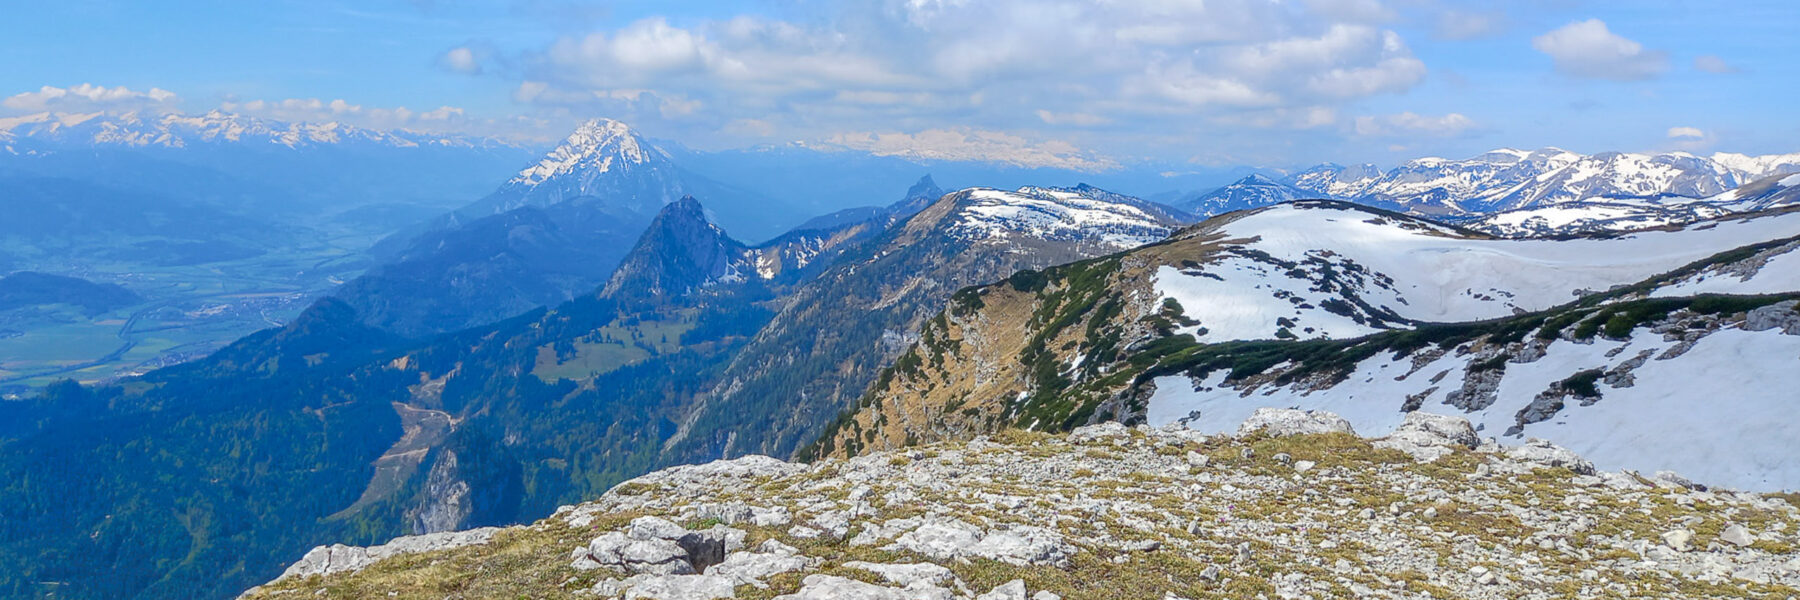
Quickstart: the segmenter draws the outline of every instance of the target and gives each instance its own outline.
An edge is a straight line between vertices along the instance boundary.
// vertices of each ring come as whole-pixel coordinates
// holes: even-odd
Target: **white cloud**
[[[768,137],[774,135],[778,129],[771,123],[763,119],[735,119],[720,129],[726,135],[756,137]]]
[[[1081,127],[1089,127],[1111,123],[1112,119],[1103,116],[1085,113],[1058,113],[1042,109],[1034,111],[1042,122],[1052,125],[1069,125]]]
[[[1478,124],[1472,119],[1459,113],[1450,113],[1439,116],[1421,115],[1409,111],[1391,115],[1371,116],[1361,116],[1354,119],[1353,130],[1357,135],[1375,137],[1456,137],[1475,130]]]
[[[438,108],[419,114],[418,119],[422,121],[448,121],[463,117],[465,113],[463,109],[456,107],[442,106]]]
[[[459,73],[470,74],[478,74],[482,72],[482,67],[473,49],[467,46],[461,46],[449,50],[440,57],[440,64],[446,68]]]
[[[1694,68],[1705,72],[1719,74],[1737,73],[1741,70],[1728,63],[1721,57],[1714,55],[1701,55],[1695,57],[1693,64]]]
[[[1118,163],[1111,159],[1086,153],[1069,143],[1061,141],[1033,142],[1019,136],[1001,132],[962,128],[925,130],[915,134],[860,132],[837,134],[828,139],[829,143],[882,156],[894,156],[917,160],[981,161],[1001,163],[1030,168],[1048,167],[1094,172],[1118,168]]]
[[[539,66],[551,84],[570,84],[592,88],[700,88],[763,93],[787,90],[853,89],[897,83],[899,78],[874,58],[845,51],[843,37],[834,33],[809,30],[787,23],[750,17],[740,17],[694,29],[674,27],[661,17],[637,21],[620,30],[561,39],[546,51]]]
[[[1630,81],[1654,78],[1668,70],[1668,56],[1664,52],[1645,49],[1642,44],[1615,34],[1598,18],[1569,24],[1533,39],[1532,47],[1552,58],[1557,70],[1575,77]]]
[[[0,101],[0,105],[17,111],[32,112],[56,111],[62,112],[113,111],[147,110],[162,112],[174,111],[179,101],[178,96],[170,91],[153,87],[146,91],[133,90],[122,86],[110,88],[84,83],[66,88],[43,86],[37,91],[17,94]]]
[[[1667,129],[1667,137],[1671,139],[1684,140],[1699,140],[1707,137],[1704,131],[1693,127],[1678,126]]]
[[[795,23],[757,15],[702,19],[651,18],[559,38],[539,51],[504,60],[519,78],[515,101],[576,116],[604,114],[672,135],[684,127],[690,136],[749,134],[759,128],[727,125],[735,122],[776,124],[784,138],[822,140],[877,120],[898,131],[967,131],[966,126],[1081,128],[1104,124],[1123,133],[1166,137],[1168,120],[1233,127],[1313,127],[1336,121],[1336,109],[1371,96],[1403,93],[1421,84],[1429,70],[1399,33],[1381,24],[1401,20],[1395,10],[1376,0],[1208,0],[857,0],[833,4],[830,17]],[[703,111],[679,111],[683,103],[704,107]],[[620,99],[622,89],[647,92]]]
[[[1323,17],[1330,19],[1350,22],[1377,23],[1390,21],[1396,18],[1396,14],[1377,0],[1306,0],[1305,5]]]
[[[1264,109],[1238,112],[1210,119],[1211,123],[1235,127],[1245,127],[1257,129],[1273,129],[1302,130],[1315,129],[1336,124],[1339,120],[1338,112],[1335,108],[1324,106]]]
[[[1467,40],[1487,37],[1499,34],[1505,29],[1506,17],[1500,12],[1469,12],[1454,10],[1446,10],[1438,15],[1434,25],[1434,35],[1440,39],[1459,40]]]

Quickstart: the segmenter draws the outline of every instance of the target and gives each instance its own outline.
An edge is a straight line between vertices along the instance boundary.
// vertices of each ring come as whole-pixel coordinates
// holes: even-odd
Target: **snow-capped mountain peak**
[[[666,157],[666,153],[650,144],[624,123],[610,119],[599,118],[590,120],[582,124],[557,147],[538,163],[523,170],[510,182],[526,186],[535,186],[557,177],[578,171],[606,173],[616,168],[625,169]]]
[[[1247,176],[1235,182],[1205,194],[1183,200],[1177,203],[1178,207],[1200,216],[1210,216],[1238,210],[1256,208],[1319,195],[1299,187],[1282,182],[1259,173]],[[1322,172],[1313,174],[1318,177],[1328,175]]]
[[[114,113],[58,113],[46,112],[0,119],[0,138],[32,140],[49,148],[115,147],[180,149],[204,145],[242,145],[293,149],[350,144],[363,144],[398,148],[429,147],[487,147],[512,145],[498,140],[400,130],[377,130],[358,127],[339,122],[288,122],[214,110],[200,114],[171,113],[148,116],[135,111]]]
[[[1464,217],[1527,209],[1538,209],[1564,203],[1623,198],[1672,197],[1705,198],[1772,175],[1800,172],[1800,155],[1746,156],[1720,153],[1707,158],[1682,151],[1652,154],[1613,152],[1584,155],[1551,146],[1531,151],[1503,147],[1463,160],[1434,157],[1412,159],[1385,173],[1369,168],[1353,177],[1348,168],[1328,164],[1306,169],[1283,182],[1321,196],[1387,206],[1417,214]]]

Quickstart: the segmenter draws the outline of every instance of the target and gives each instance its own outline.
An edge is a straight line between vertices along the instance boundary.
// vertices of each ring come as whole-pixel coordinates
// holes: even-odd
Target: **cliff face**
[[[949,194],[845,256],[817,277],[796,288],[775,317],[736,355],[712,390],[700,398],[665,448],[670,462],[692,462],[751,453],[788,456],[816,440],[832,415],[853,404],[879,372],[911,344],[920,328],[960,287],[1002,279],[1016,272],[1110,254],[1162,239],[1181,223],[1164,209],[1089,187],[1067,189],[1025,188],[1014,191],[974,188]]]
[[[1019,432],[803,465],[757,456],[661,471],[621,484],[594,502],[566,507],[532,526],[405,538],[375,548],[320,547],[278,579],[244,597],[396,598],[493,597],[575,598],[1004,599],[1330,597],[1511,599],[1541,597],[1778,598],[1800,593],[1799,514],[1792,498],[1710,490],[1675,475],[1604,472],[1574,453],[1542,441],[1508,447],[1481,440],[1465,419],[1417,413],[1386,437],[1366,440],[1331,413],[1265,409],[1227,436],[1107,423],[1060,436]]]
[[[848,456],[862,452],[946,439],[963,439],[1009,427],[1060,431],[1120,415],[1098,402],[1120,391],[1125,383],[1108,377],[1114,364],[1133,348],[1169,332],[1177,316],[1156,300],[1152,279],[1158,266],[1183,260],[1206,259],[1218,250],[1221,237],[1203,229],[1188,232],[1170,241],[1121,254],[1035,271],[1019,272],[1001,283],[965,289],[951,298],[949,308],[922,325],[918,341],[881,374],[853,412],[840,419],[813,450],[819,455]]]

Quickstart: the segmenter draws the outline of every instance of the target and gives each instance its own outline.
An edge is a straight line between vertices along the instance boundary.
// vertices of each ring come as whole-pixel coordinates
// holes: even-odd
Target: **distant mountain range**
[[[529,521],[656,468],[732,456],[840,454],[1017,429],[1061,430],[1111,419],[1209,427],[1215,415],[1257,405],[1353,404],[1346,417],[1384,423],[1427,402],[1464,410],[1495,434],[1642,433],[1646,414],[1674,423],[1689,416],[1673,409],[1624,414],[1581,411],[1615,398],[1647,399],[1630,382],[1727,371],[1733,401],[1755,409],[1769,438],[1735,446],[1747,457],[1793,438],[1769,391],[1734,384],[1786,368],[1797,291],[1793,163],[1789,159],[1498,152],[1467,161],[1419,160],[1395,169],[1325,167],[1282,178],[1255,176],[1173,207],[1087,185],[974,186],[947,192],[925,176],[898,197],[772,202],[700,173],[701,154],[662,147],[616,121],[596,120],[431,218],[390,236],[371,253],[380,263],[281,326],[252,334],[203,359],[100,385],[55,384],[38,397],[0,404],[0,556],[0,596],[31,596],[48,580],[62,598],[226,597],[268,579],[312,546]],[[1664,211],[1690,193],[1710,193],[1691,218],[1713,218],[1712,205],[1763,212],[1657,231],[1514,241],[1464,227],[1516,211],[1568,207],[1629,190]],[[140,144],[156,153],[244,143],[302,154],[337,143],[290,126],[237,133],[170,123],[183,145]],[[1562,234],[1567,222],[1536,229],[1536,215],[1508,222],[1524,234]],[[400,149],[398,138],[338,132],[336,139]],[[1727,341],[1751,342],[1758,360],[1734,360]],[[1589,450],[1612,460],[1624,456],[1602,434]],[[807,153],[808,169],[842,159]],[[1693,402],[1683,408],[1716,416],[1722,408]],[[8,155],[26,163],[60,153]]]
[[[497,139],[361,128],[335,122],[293,123],[214,111],[202,114],[86,113],[46,113],[0,118],[0,171],[23,175],[77,179],[86,183],[218,204],[242,215],[313,225],[324,224],[337,214],[374,206],[431,207],[433,213],[464,203],[491,189],[495,180],[537,154],[534,148]]]
[[[1770,202],[1732,204],[1721,196],[1747,185],[1800,172],[1800,154],[1758,156],[1724,153],[1703,157],[1681,152],[1658,154],[1608,153],[1581,155],[1550,147],[1535,152],[1501,148],[1464,161],[1421,157],[1384,172],[1374,165],[1345,166],[1325,163],[1281,178],[1254,174],[1216,190],[1176,202],[1179,207],[1205,216],[1307,198],[1338,199],[1458,222],[1472,222],[1472,227],[1501,234],[1573,234],[1588,228],[1608,229],[1691,221],[1737,210],[1771,206]],[[1539,228],[1509,224],[1541,216]],[[1483,223],[1486,218],[1498,219],[1492,227]]]
[[[253,146],[276,146],[295,149],[333,145],[353,146],[417,147],[421,146],[522,148],[519,144],[496,138],[427,133],[404,130],[373,130],[336,122],[292,123],[213,110],[199,115],[175,114],[148,115],[136,112],[114,113],[41,113],[12,117],[0,117],[0,150],[14,154],[42,153],[75,147],[110,146],[149,148],[191,148],[209,145]]]

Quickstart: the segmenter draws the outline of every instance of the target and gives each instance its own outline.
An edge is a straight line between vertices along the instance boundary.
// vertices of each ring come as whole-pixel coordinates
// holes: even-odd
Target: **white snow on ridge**
[[[1800,173],[1800,153],[1753,156],[1734,153],[1714,153],[1708,158],[1739,174],[1745,182],[1785,173]]]
[[[1282,318],[1293,321],[1287,330],[1298,338],[1344,338],[1373,332],[1377,328],[1329,311],[1324,303],[1343,294],[1322,288],[1326,271],[1370,305],[1410,320],[1432,322],[1475,321],[1546,309],[1574,300],[1581,291],[1600,291],[1634,283],[1726,250],[1800,234],[1800,213],[1710,223],[1677,231],[1647,231],[1604,240],[1484,240],[1404,228],[1387,218],[1354,209],[1280,205],[1241,218],[1221,228],[1229,238],[1246,240],[1237,252],[1194,269],[1158,268],[1154,284],[1161,298],[1174,298],[1200,326],[1186,330],[1203,342],[1275,338]],[[1269,259],[1299,264],[1292,270]]]
[[[1658,288],[1652,292],[1651,297],[1681,297],[1709,294],[1759,295],[1800,291],[1800,242],[1769,250],[1765,262],[1751,273],[1733,273],[1715,266]]]
[[[1486,435],[1514,445],[1532,437],[1546,439],[1575,451],[1605,470],[1673,471],[1707,484],[1756,491],[1800,489],[1800,455],[1792,452],[1792,440],[1800,438],[1800,419],[1791,390],[1800,389],[1800,337],[1775,330],[1752,332],[1731,328],[1711,333],[1679,356],[1664,358],[1664,352],[1675,344],[1642,327],[1627,341],[1596,340],[1592,343],[1554,342],[1536,362],[1506,364],[1495,404],[1467,414],[1443,402],[1450,391],[1460,387],[1468,358],[1450,353],[1414,371],[1410,360],[1385,353],[1366,360],[1342,384],[1313,393],[1292,387],[1264,386],[1248,393],[1223,385],[1225,371],[1216,371],[1199,383],[1180,375],[1159,377],[1145,416],[1152,427],[1180,422],[1206,433],[1231,432],[1258,407],[1286,407],[1334,412],[1345,418],[1363,435],[1378,436],[1393,430],[1405,417],[1400,410],[1408,395],[1421,394],[1423,411],[1466,416]],[[1652,357],[1633,372],[1634,382],[1626,388],[1597,383],[1602,398],[1587,407],[1571,400],[1551,419],[1524,426],[1517,436],[1503,436],[1538,393],[1575,373],[1590,369],[1611,369],[1648,351]]]
[[[1770,176],[1800,172],[1800,154],[1756,156],[1720,153],[1706,158],[1683,152],[1651,154],[1611,152],[1583,155],[1552,147],[1533,151],[1498,149],[1463,161],[1433,157],[1411,159],[1384,173],[1368,166],[1351,169],[1324,164],[1287,178],[1286,183],[1331,197],[1395,203],[1410,210],[1479,213],[1529,208],[1594,198],[1656,197],[1709,197]]]
[[[385,130],[366,129],[335,122],[311,123],[291,123],[213,110],[203,114],[170,114],[147,116],[134,112],[112,113],[41,113],[0,119],[0,133],[11,137],[35,139],[61,144],[86,144],[108,146],[184,148],[197,143],[254,143],[295,148],[352,143],[362,143],[402,148],[412,148],[427,144],[448,147],[475,147],[494,143],[498,140],[428,134],[401,129]]]
[[[1622,219],[1639,215],[1627,206],[1610,206],[1588,207],[1565,205],[1558,204],[1549,206],[1504,212],[1484,220],[1483,223],[1499,227],[1521,228],[1534,221],[1540,221],[1544,227],[1560,228],[1578,224],[1585,221]],[[1638,221],[1646,227],[1667,224],[1667,220],[1659,219],[1652,219],[1645,221]]]
[[[608,119],[594,119],[583,124],[562,143],[538,163],[523,170],[508,183],[523,185],[527,187],[538,185],[557,176],[573,172],[586,166],[591,174],[607,173],[617,165],[629,165],[642,164],[650,160],[647,144],[641,142],[636,133],[623,123]]]
[[[1018,237],[1060,241],[1092,241],[1121,250],[1159,241],[1172,232],[1171,228],[1163,225],[1153,216],[1136,206],[1092,198],[1067,190],[1026,187],[1013,192],[979,187],[968,191],[968,199],[950,230],[953,235],[972,240],[999,240]]]

